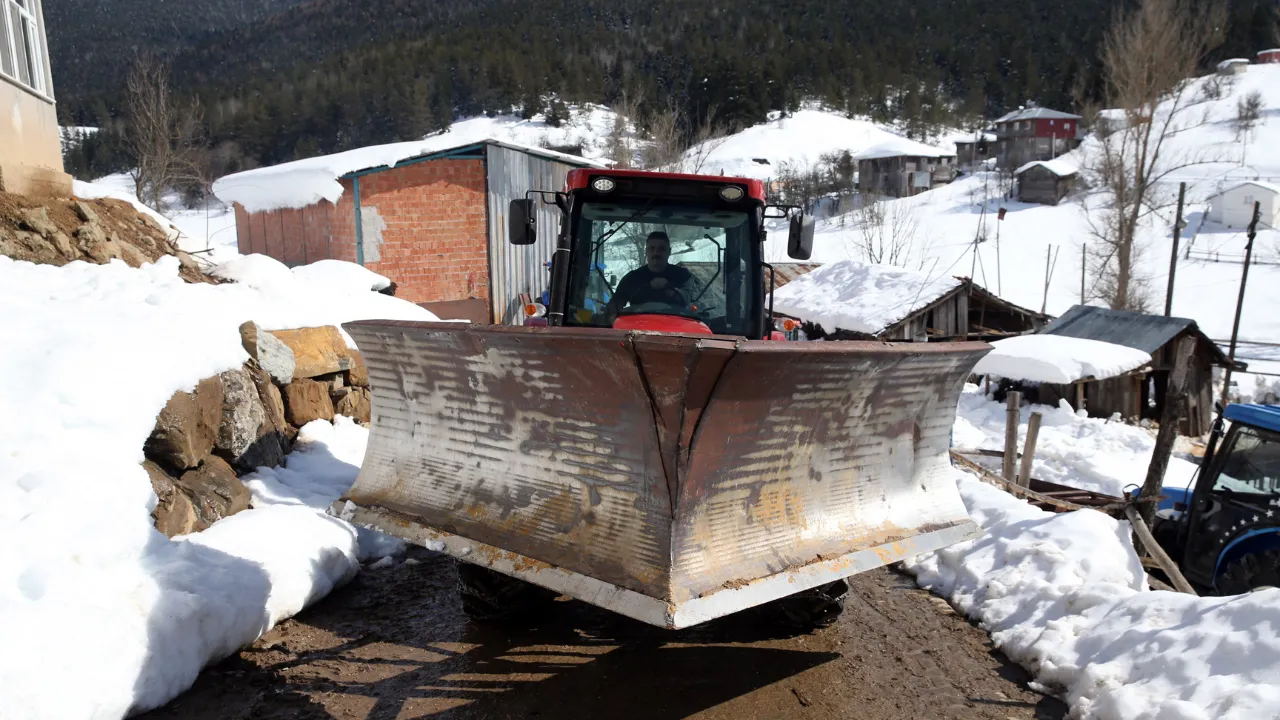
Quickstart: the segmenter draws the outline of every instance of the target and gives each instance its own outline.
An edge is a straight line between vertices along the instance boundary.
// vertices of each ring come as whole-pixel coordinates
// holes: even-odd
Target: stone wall
[[[239,477],[260,468],[283,465],[303,424],[319,419],[332,421],[336,413],[346,415],[365,425],[370,421],[371,401],[367,369],[359,352],[348,348],[337,328],[329,326],[267,332],[250,321],[241,326],[242,342],[251,359],[241,367],[201,381],[193,391],[176,393],[161,412],[144,447],[146,469],[159,500],[153,515],[157,529],[171,537],[203,530],[216,521],[250,507],[250,494]]]

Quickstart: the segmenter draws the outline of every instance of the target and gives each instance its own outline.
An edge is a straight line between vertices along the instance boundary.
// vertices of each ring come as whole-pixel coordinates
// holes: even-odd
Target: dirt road
[[[682,632],[662,631],[577,602],[557,602],[555,611],[536,627],[483,626],[466,619],[455,593],[456,574],[448,558],[413,549],[408,565],[367,571],[315,607],[271,632],[250,648],[205,672],[192,690],[145,718],[221,719],[344,718],[581,718],[632,719],[858,718],[862,720],[933,718],[1062,718],[1065,706],[1026,688],[1027,674],[992,649],[988,637],[907,578],[885,569],[854,577],[846,612],[835,626],[806,636],[767,637],[758,618],[743,614]]]

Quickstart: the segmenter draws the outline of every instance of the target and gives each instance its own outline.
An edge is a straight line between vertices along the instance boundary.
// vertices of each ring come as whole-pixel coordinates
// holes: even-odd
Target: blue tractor
[[[1280,407],[1243,404],[1228,405],[1217,420],[1193,488],[1164,490],[1166,497],[1156,515],[1153,533],[1190,582],[1216,594],[1237,594],[1263,587],[1280,587]],[[1223,418],[1230,421],[1230,428],[1223,434]]]

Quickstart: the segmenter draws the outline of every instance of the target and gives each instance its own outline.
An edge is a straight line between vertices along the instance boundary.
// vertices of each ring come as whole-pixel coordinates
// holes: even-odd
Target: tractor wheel
[[[457,561],[458,587],[464,612],[475,620],[500,622],[527,616],[554,599],[556,594],[543,588],[475,564]]]
[[[797,629],[808,631],[827,627],[835,623],[843,611],[848,591],[848,582],[842,579],[837,581],[806,590],[777,600],[770,604],[782,624]]]
[[[1227,595],[1239,594],[1266,587],[1280,587],[1280,550],[1271,549],[1245,555],[1233,561],[1225,567],[1218,579],[1217,588],[1220,594]]]

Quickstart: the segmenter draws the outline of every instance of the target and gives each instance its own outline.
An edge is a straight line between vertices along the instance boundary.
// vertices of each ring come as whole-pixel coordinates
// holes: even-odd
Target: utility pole
[[[1080,298],[1080,304],[1085,305],[1085,291],[1086,271],[1087,249],[1087,244],[1082,244],[1081,269]]]
[[[1228,403],[1229,389],[1238,337],[1238,333],[1251,257],[1257,226],[1260,220],[1260,202],[1255,202],[1253,215],[1247,231],[1247,242],[1245,258],[1228,356],[1229,362],[1225,374],[1222,396],[1223,407]]]
[[[1173,237],[1164,316],[1170,317],[1174,292],[1176,269],[1180,236],[1183,224],[1183,214],[1186,186],[1186,182],[1180,183],[1176,217],[1173,232]]]
[[[996,241],[997,261],[997,269],[998,287],[997,294],[1002,296],[1002,277],[1000,247],[1000,227],[1005,217],[1006,211],[1005,207],[1000,207],[998,211],[996,227],[997,227]]]
[[[1046,272],[1041,313],[1044,314],[1047,308],[1047,295],[1054,266],[1056,266],[1056,254],[1052,245],[1047,247],[1046,260]],[[1051,262],[1051,255],[1052,257],[1052,265]]]

